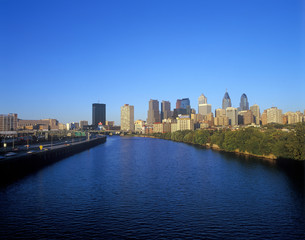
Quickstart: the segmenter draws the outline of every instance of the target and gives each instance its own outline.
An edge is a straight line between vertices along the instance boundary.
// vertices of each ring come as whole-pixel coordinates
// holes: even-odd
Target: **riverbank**
[[[69,144],[65,144],[53,147],[52,149],[39,151],[30,153],[25,153],[17,155],[4,159],[0,159],[0,183],[3,184],[10,182],[23,177],[48,165],[52,164],[65,158],[101,144],[106,142],[106,136],[101,136],[85,141]]]
[[[280,159],[273,154],[264,155],[254,154],[247,151],[241,151],[238,149],[237,149],[233,151],[228,151],[220,147],[216,144],[207,143],[201,144],[189,142],[173,140],[172,139],[168,139],[161,137],[150,135],[133,135],[131,136],[147,138],[152,138],[168,140],[185,143],[193,145],[199,146],[221,152],[232,153],[237,154],[235,155],[249,156],[261,159],[270,160],[275,160]]]

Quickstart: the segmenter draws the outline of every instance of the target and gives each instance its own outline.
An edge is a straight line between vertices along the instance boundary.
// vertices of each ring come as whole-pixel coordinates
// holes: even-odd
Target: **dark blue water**
[[[0,237],[4,239],[18,238],[55,239],[64,238],[83,239],[102,238],[106,239],[117,238],[160,239],[164,238],[249,239],[269,238],[278,239],[305,239],[305,207],[304,168],[287,166],[265,161],[216,152],[181,143],[149,138],[109,137],[106,143],[61,161],[8,186],[0,188]]]

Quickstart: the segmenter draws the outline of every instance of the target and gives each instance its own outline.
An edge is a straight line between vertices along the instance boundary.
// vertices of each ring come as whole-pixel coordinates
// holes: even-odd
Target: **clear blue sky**
[[[177,98],[190,97],[191,106],[197,110],[197,100],[201,93],[205,94],[213,110],[220,107],[223,96],[227,87],[234,107],[238,106],[242,92],[247,94],[250,105],[257,104],[263,109],[276,106],[284,111],[305,110],[305,0],[242,0],[238,1],[198,0],[127,1],[123,0],[108,1],[20,0],[0,0],[0,113],[18,113],[21,119],[55,118],[64,123],[73,121],[86,120],[91,121],[92,103],[99,101],[107,105],[107,120],[120,121],[120,107],[127,103],[135,106],[135,119],[146,119],[149,99],[169,100],[174,108]]]

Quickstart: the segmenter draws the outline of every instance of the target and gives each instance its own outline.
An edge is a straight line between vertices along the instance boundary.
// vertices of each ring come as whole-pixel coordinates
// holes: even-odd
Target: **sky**
[[[99,1],[55,0],[0,0],[0,114],[17,113],[20,119],[35,119],[54,118],[63,123],[87,120],[91,123],[92,117],[92,103],[106,103],[106,119],[120,125],[120,107],[126,104],[134,105],[136,119],[146,120],[149,99],[169,100],[173,110],[177,99],[190,98],[191,107],[197,110],[198,98],[203,92],[213,110],[221,107],[223,97],[227,88],[233,107],[238,107],[241,95],[247,93],[250,106],[257,103],[262,110],[275,106],[284,111],[305,111],[305,0],[183,0],[128,0]]]

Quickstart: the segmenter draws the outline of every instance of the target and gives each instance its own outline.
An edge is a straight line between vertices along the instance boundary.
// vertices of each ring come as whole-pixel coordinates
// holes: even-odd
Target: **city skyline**
[[[239,106],[241,94],[246,93],[250,106],[257,104],[263,110],[274,106],[286,112],[304,111],[305,107],[305,69],[305,1],[233,1],[202,2],[156,1],[148,3],[133,0],[132,4],[121,1],[115,3],[94,1],[86,5],[76,2],[36,1],[26,2],[0,1],[0,23],[1,27],[0,50],[0,61],[1,97],[6,101],[0,101],[0,113],[17,113],[20,119],[41,119],[52,118],[64,123],[85,120],[91,121],[91,103],[100,102],[107,105],[107,119],[120,123],[120,108],[125,102],[135,107],[135,119],[146,120],[149,99],[165,100],[170,102],[173,110],[177,98],[190,98],[191,107],[197,109],[198,96],[203,92],[212,106],[212,112],[221,107],[223,95],[227,87],[234,108]]]

